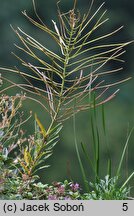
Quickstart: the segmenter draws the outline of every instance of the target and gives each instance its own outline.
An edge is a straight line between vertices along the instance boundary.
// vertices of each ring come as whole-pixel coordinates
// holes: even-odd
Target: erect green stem
[[[50,125],[47,131],[47,134],[49,134],[53,126],[56,121],[57,117],[61,107],[62,101],[62,97],[64,89],[65,79],[66,70],[67,62],[69,58],[69,57],[70,56],[66,55],[64,66],[64,68],[62,82],[60,94],[59,101],[57,107],[56,112],[53,119],[52,120]]]
[[[67,66],[70,58],[69,53],[70,55],[71,50],[70,46],[73,34],[73,28],[71,28],[70,37],[69,42],[67,47],[66,45],[65,58],[63,72],[62,82],[61,86],[61,90],[59,96],[59,101],[57,107],[56,112],[47,131],[47,134],[49,134],[53,126],[56,121],[58,115],[62,104],[62,99],[64,88],[65,83],[66,71]]]

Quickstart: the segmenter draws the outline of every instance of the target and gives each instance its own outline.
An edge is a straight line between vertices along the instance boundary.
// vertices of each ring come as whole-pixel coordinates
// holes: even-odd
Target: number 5
[[[127,211],[128,209],[128,203],[123,203],[123,208],[122,209],[123,211]]]

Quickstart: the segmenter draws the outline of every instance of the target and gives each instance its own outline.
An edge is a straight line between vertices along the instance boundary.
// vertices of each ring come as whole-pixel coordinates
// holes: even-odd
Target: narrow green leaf
[[[111,176],[111,167],[112,169],[111,159],[108,159],[108,164],[107,173],[109,176],[110,178]]]
[[[50,165],[45,165],[43,166],[38,168],[38,170],[44,169],[50,167]]]
[[[24,153],[24,159],[25,161],[27,166],[31,165],[32,161],[32,157],[31,157],[30,153],[27,148],[25,148]]]
[[[119,177],[121,168],[124,158],[127,148],[130,138],[134,129],[134,127],[133,127],[130,132],[128,136],[124,147],[123,150],[119,164],[116,175],[117,177],[118,175]]]
[[[51,139],[56,136],[58,135],[61,130],[63,126],[60,124],[59,125],[55,127],[55,128],[50,131],[50,137]]]
[[[47,133],[44,127],[38,118],[36,114],[35,115],[35,119],[40,129],[42,134],[43,134],[44,138],[46,138],[47,137]]]
[[[105,136],[106,134],[106,129],[105,116],[104,104],[102,104],[102,123]]]
[[[134,175],[134,172],[132,172],[132,173],[127,179],[121,187],[121,191],[131,179]]]
[[[47,149],[51,147],[52,148],[53,147],[55,146],[58,141],[59,136],[54,137],[53,139],[51,139],[46,143]],[[48,147],[49,145],[50,147]]]
[[[75,117],[75,113],[73,116],[73,125],[74,131],[75,145],[76,152],[78,159],[82,174],[82,175],[84,182],[85,187],[87,191],[88,193],[89,191],[89,187],[87,179],[83,165],[83,163],[81,159],[79,151],[78,146],[76,135],[76,126]]]
[[[87,150],[85,145],[82,143],[81,142],[81,146],[86,159],[91,167],[94,173],[95,173],[95,169],[93,163],[92,164],[92,159],[90,159],[90,157],[88,153],[88,150]]]
[[[50,165],[45,165],[43,166],[34,168],[32,174],[34,174],[40,170],[50,167]]]
[[[100,161],[100,140],[98,128],[97,129],[97,140],[96,153],[96,174],[98,178],[99,175]]]

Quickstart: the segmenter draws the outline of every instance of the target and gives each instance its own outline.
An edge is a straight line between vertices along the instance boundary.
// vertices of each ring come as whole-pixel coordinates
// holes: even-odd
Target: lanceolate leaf
[[[27,166],[31,165],[33,161],[32,162],[32,158],[30,154],[30,153],[27,148],[25,148],[24,153],[24,160]]]
[[[50,165],[46,165],[33,169],[33,173],[34,175],[37,171],[50,167]]]
[[[44,127],[38,118],[36,114],[35,115],[35,119],[40,129],[42,134],[43,134],[44,138],[46,138],[47,137],[47,133]]]

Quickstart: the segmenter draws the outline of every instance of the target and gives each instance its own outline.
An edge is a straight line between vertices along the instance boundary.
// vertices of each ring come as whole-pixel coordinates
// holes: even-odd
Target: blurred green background
[[[118,74],[118,78],[132,76],[131,80],[119,86],[121,90],[116,97],[105,105],[106,120],[108,135],[108,140],[110,147],[113,164],[113,172],[118,164],[121,152],[125,143],[128,132],[134,125],[134,75],[134,62],[133,58],[134,54],[134,47],[132,43],[126,49],[127,51],[124,55],[123,59],[125,59],[126,63],[124,63],[124,69],[123,73]],[[41,41],[47,43],[48,46],[52,46],[51,42],[44,33],[32,26],[20,12],[26,10],[31,16],[33,13],[32,0],[0,0],[0,66],[9,66],[11,67],[18,66],[18,62],[11,54],[12,50],[14,53],[16,49],[13,44],[13,43],[17,42],[16,36],[12,30],[10,24],[14,27],[18,26],[25,30],[25,32],[29,33],[33,36],[35,35]],[[48,170],[44,170],[41,174],[44,182],[61,181],[67,178],[81,183],[82,179],[78,161],[76,155],[76,151],[75,151],[72,119],[69,119],[64,125],[63,131],[61,132],[60,141],[54,149],[54,154],[48,162],[51,166]],[[130,0],[106,0],[106,7],[108,11],[107,15],[110,19],[107,25],[103,27],[105,30],[109,31],[122,25],[125,26],[122,33],[117,34],[117,40],[126,41],[134,39],[134,1]],[[82,142],[90,146],[92,141],[91,136],[91,132],[89,112],[78,113],[76,121],[77,123],[77,137],[79,144]],[[38,11],[43,20],[47,25],[52,26],[51,19],[56,20],[55,16],[57,16],[56,0],[36,0]],[[123,174],[126,175],[134,170],[134,134],[133,134],[130,141],[128,151],[128,160],[126,157],[127,164],[123,163]],[[29,112],[29,110],[33,109],[33,113],[36,112],[44,125],[47,125],[48,117],[37,104],[36,105],[28,101],[24,103],[25,114]],[[102,178],[106,173],[106,165],[105,161],[106,157],[106,146],[102,140],[101,147],[101,172]],[[61,7],[65,12],[71,9],[73,4],[73,0],[61,0]],[[78,0],[78,7],[81,12],[86,11],[90,3],[90,0]],[[31,120],[25,128],[30,135],[33,131],[33,123]],[[92,179],[89,167],[85,164],[87,172],[89,176],[89,181]],[[95,0],[94,9],[103,2],[100,0]],[[14,94],[17,92],[10,92],[10,94]],[[10,76],[8,73],[6,76]]]

